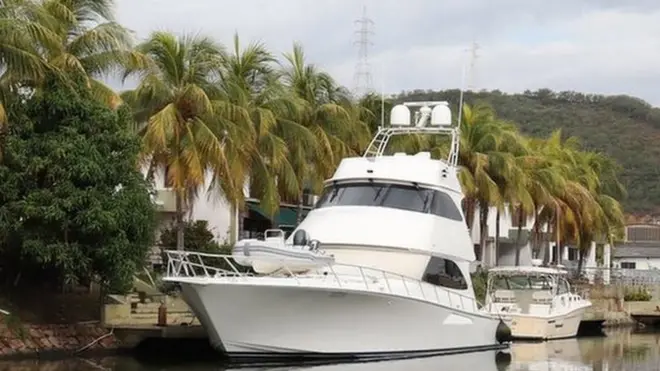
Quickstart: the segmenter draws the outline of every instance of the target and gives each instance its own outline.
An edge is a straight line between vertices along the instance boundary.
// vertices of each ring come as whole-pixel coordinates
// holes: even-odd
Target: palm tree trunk
[[[552,220],[550,220],[550,221],[546,223],[546,233],[544,233],[543,238],[543,243],[547,253],[547,264],[551,264],[554,260],[554,255],[552,250],[550,246],[553,234],[553,229],[554,231]],[[550,257],[551,253],[552,255],[552,260]]]
[[[177,190],[175,194],[176,220],[176,229],[177,245],[176,243],[177,250],[182,251],[184,250],[184,235],[185,225],[184,221],[183,198],[182,192]]]
[[[517,230],[517,234],[515,246],[515,265],[518,266],[520,265],[520,252],[521,247],[520,245],[522,230],[522,226],[524,214],[521,209],[519,209],[517,214],[518,224]]]
[[[541,253],[543,257],[542,262],[543,265],[547,265],[549,258],[549,252],[546,247],[545,243],[542,244],[542,238],[540,230],[540,224],[538,218],[538,210],[535,204],[534,207],[534,212],[535,218],[534,216],[533,233],[533,247],[536,252],[536,259]]]
[[[474,222],[475,216],[475,200],[474,200],[470,198],[465,198],[463,203],[464,209],[465,221],[468,228],[471,232]]]
[[[495,266],[497,266],[499,262],[498,261],[498,254],[500,250],[499,248],[500,230],[500,212],[499,207],[496,211],[496,218],[495,222],[496,226],[495,243],[494,242],[495,248]]]
[[[584,246],[579,246],[578,253],[578,260],[577,269],[575,273],[575,278],[579,278],[580,277],[583,265],[584,253]],[[582,244],[583,243],[579,244],[582,245]]]
[[[302,222],[303,218],[303,199],[304,198],[300,197],[297,205],[296,216],[296,228]]]
[[[232,246],[235,244],[242,229],[242,215],[239,215],[238,207],[233,203],[230,208],[230,215],[229,238],[229,242]]]
[[[578,246],[578,259],[577,270],[575,274],[575,278],[579,278],[580,277],[583,266],[584,256],[586,250],[587,252],[590,247],[591,242],[584,242],[588,240],[584,235],[580,235],[580,243],[576,246]]]
[[[560,219],[560,211],[558,207],[555,214],[554,222],[555,224],[555,249],[556,251],[555,256],[555,260],[556,264],[561,264],[561,257],[562,249],[561,242]]]
[[[479,202],[479,212],[480,216],[479,220],[480,224],[480,243],[481,255],[480,260],[482,263],[486,252],[486,242],[488,235],[488,221],[489,207],[486,202]]]

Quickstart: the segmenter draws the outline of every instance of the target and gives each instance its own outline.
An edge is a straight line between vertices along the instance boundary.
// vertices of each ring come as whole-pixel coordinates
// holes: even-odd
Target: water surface
[[[210,363],[180,362],[165,364],[152,361],[139,361],[129,357],[94,359],[74,359],[63,361],[42,361],[0,362],[0,371],[60,371],[71,370],[172,371],[194,371],[263,370],[364,371],[370,370],[379,371],[418,371],[455,370],[490,371],[660,371],[660,333],[632,333],[628,331],[611,331],[604,337],[559,340],[540,343],[515,343],[505,355],[495,352],[483,352],[460,355],[382,362],[344,364],[336,365],[306,365],[265,367],[238,367],[214,362]]]

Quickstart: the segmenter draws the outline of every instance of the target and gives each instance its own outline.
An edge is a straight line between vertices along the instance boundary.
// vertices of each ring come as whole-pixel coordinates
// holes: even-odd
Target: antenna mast
[[[471,47],[468,51],[470,52],[470,59],[467,80],[467,84],[466,86],[468,91],[473,91],[475,88],[475,76],[476,72],[475,68],[476,60],[479,58],[478,51],[481,48],[477,42],[473,42]]]
[[[373,29],[374,23],[367,15],[367,9],[364,5],[362,17],[354,22],[359,27],[355,32],[357,36],[357,40],[353,43],[358,46],[358,60],[355,68],[354,79],[354,90],[353,92],[355,97],[360,97],[372,91],[373,87],[372,75],[370,70],[371,68],[369,61],[369,47],[373,45],[370,38],[374,35]]]
[[[478,57],[478,49],[480,48],[476,40],[472,45],[470,49],[466,49],[465,52],[470,52],[469,67],[463,64],[462,71],[462,78],[460,92],[459,102],[458,123],[458,128],[460,131],[460,127],[463,113],[464,95],[464,91],[466,90],[470,91],[474,90],[475,62]],[[466,79],[467,81],[467,87],[466,84]]]

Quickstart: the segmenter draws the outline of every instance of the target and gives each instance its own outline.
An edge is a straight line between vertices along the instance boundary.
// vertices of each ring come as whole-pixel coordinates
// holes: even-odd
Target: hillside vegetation
[[[546,137],[554,130],[562,128],[562,135],[579,137],[585,148],[605,153],[615,159],[621,166],[621,180],[627,188],[628,196],[623,202],[626,212],[637,215],[660,214],[660,110],[640,99],[628,96],[608,96],[567,92],[556,92],[546,89],[535,91],[527,91],[522,94],[507,94],[497,91],[467,92],[464,100],[469,103],[486,102],[494,108],[499,117],[515,122],[523,133],[539,137]],[[433,91],[417,91],[400,93],[395,100],[447,100],[454,103],[459,101],[459,90]]]

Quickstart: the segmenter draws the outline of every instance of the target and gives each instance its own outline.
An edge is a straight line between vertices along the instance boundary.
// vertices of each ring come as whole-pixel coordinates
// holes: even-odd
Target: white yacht
[[[498,317],[481,310],[476,301],[469,272],[470,263],[475,260],[472,242],[460,206],[463,197],[457,174],[458,130],[451,125],[451,112],[446,102],[418,102],[394,106],[391,115],[391,126],[381,128],[362,157],[343,159],[332,178],[325,182],[325,189],[316,206],[284,243],[261,241],[240,242],[232,257],[189,252],[169,251],[167,281],[180,283],[185,299],[208,332],[213,345],[233,358],[286,357],[375,359],[459,353],[503,348],[508,330]],[[451,150],[447,160],[434,160],[429,153],[384,155],[392,135],[444,135]],[[246,265],[257,251],[268,252],[257,257],[260,265],[270,259],[269,274],[243,273],[236,262]],[[332,260],[316,259],[311,253],[305,258],[314,263],[301,268],[299,254],[292,258],[291,251],[303,252],[305,246]],[[419,107],[412,126],[410,107]]]
[[[488,282],[485,310],[493,314],[500,315],[510,328],[513,338],[542,340],[574,337],[577,333],[580,323],[587,308],[591,306],[590,301],[584,299],[571,291],[570,285],[566,279],[567,271],[549,267],[530,266],[526,267],[498,267],[489,269]]]

